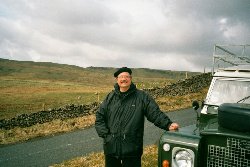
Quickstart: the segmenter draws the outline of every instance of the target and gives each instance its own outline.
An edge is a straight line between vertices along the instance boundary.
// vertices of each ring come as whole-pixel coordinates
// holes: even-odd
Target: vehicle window
[[[208,103],[214,105],[219,105],[223,103],[235,103],[244,98],[250,95],[250,81],[232,80],[220,80],[218,79],[214,84],[213,90],[212,91],[208,100]],[[244,103],[249,103],[250,105],[250,101],[249,98],[245,100]]]

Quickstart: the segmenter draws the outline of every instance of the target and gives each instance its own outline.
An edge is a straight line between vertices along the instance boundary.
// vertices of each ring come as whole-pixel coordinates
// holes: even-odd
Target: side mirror
[[[192,106],[194,110],[197,110],[199,108],[199,104],[198,101],[193,101]]]

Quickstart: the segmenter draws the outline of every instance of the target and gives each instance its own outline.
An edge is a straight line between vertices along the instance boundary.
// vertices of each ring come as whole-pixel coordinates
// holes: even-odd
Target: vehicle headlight
[[[177,149],[175,152],[174,156],[173,154],[173,160],[175,167],[193,167],[194,165],[194,154],[192,150],[186,149]]]

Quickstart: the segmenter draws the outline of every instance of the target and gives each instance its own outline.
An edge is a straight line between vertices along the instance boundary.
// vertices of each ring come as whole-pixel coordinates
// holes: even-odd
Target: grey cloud
[[[70,1],[52,0],[36,1],[30,0],[21,0],[17,1],[11,0],[6,1],[0,0],[0,36],[2,40],[0,42],[0,57],[22,60],[50,61],[61,63],[69,63],[81,66],[116,66],[121,65],[135,67],[143,67],[163,69],[174,69],[203,70],[204,66],[209,66],[213,47],[217,43],[221,44],[228,43],[238,43],[242,44],[250,42],[250,25],[249,14],[250,2],[247,0],[223,0],[213,1],[207,0],[201,1],[197,0],[175,1],[170,0],[154,1],[149,0],[143,1],[130,0],[121,2],[110,0],[87,0],[83,1],[79,0]],[[180,60],[175,63],[175,59]]]

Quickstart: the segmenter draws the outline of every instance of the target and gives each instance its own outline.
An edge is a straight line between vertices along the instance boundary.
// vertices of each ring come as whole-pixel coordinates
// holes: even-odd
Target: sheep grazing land
[[[94,103],[86,105],[80,105],[70,104],[63,107],[51,109],[48,111],[42,111],[29,114],[22,114],[16,117],[9,119],[4,119],[0,120],[0,129],[11,129],[15,127],[28,127],[32,126],[36,124],[41,124],[52,121],[58,119],[65,120],[63,119],[75,118],[89,115],[94,114],[98,108],[99,104],[98,102],[94,102]],[[166,86],[162,88],[158,88],[158,87],[150,89],[145,89],[149,94],[155,98],[166,96],[182,96],[193,93],[198,93],[204,89],[204,88],[208,87],[210,83],[212,78],[210,73],[206,73],[194,76],[190,78],[184,80],[180,80],[177,82]]]

